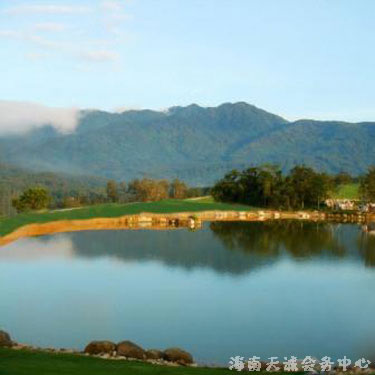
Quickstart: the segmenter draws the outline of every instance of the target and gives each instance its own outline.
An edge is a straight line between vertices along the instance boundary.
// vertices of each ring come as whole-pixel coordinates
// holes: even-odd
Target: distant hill
[[[70,194],[75,195],[81,192],[94,191],[105,191],[106,179],[101,177],[81,176],[77,176],[60,173],[46,172],[32,172],[19,167],[16,167],[4,164],[0,164],[0,196],[3,190],[16,194],[24,190],[29,187],[40,185],[46,187],[54,195]]]
[[[186,107],[173,107],[164,112],[145,110],[110,113],[99,111],[84,111],[76,132],[69,134],[60,134],[49,125],[19,136],[0,137],[0,161],[40,171],[54,171],[78,174],[88,174],[128,181],[136,177],[170,178],[178,177],[194,185],[204,185],[211,184],[229,170],[269,162],[278,164],[285,170],[301,163],[329,172],[345,171],[355,174],[363,173],[368,166],[375,163],[375,123],[352,123],[305,120],[291,122],[246,103],[241,102],[233,104],[227,103],[216,107],[204,108],[194,104]]]

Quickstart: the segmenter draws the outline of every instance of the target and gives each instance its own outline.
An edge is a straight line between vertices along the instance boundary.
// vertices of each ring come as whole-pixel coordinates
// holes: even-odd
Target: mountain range
[[[229,170],[267,163],[278,164],[285,172],[297,164],[304,164],[320,170],[333,173],[344,171],[357,175],[366,171],[369,165],[375,164],[375,122],[355,123],[328,121],[301,120],[293,122],[243,102],[223,104],[217,107],[202,107],[195,104],[184,107],[172,107],[166,111],[132,110],[121,113],[112,113],[101,111],[82,111],[79,124],[73,133],[60,133],[49,124],[21,134],[0,136],[0,162],[36,171],[50,171],[81,175],[93,175],[127,181],[145,176],[155,178],[180,178],[192,185],[210,185]]]

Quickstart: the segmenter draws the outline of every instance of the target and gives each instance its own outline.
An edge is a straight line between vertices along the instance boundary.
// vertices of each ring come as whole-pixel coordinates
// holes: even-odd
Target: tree
[[[340,172],[334,176],[334,181],[336,186],[344,185],[348,184],[353,183],[354,179],[351,175],[345,172]]]
[[[312,205],[314,200],[315,200],[318,209],[320,209],[321,203],[325,201],[331,194],[335,189],[336,185],[335,184],[334,178],[324,173],[317,173],[312,177],[311,186]]]
[[[214,186],[211,191],[211,193],[215,200],[219,201],[228,202],[239,202],[241,198],[240,187],[240,183],[241,173],[237,170],[233,170],[226,174],[223,179],[219,180]]]
[[[112,202],[117,202],[119,197],[118,194],[118,189],[116,181],[112,180],[107,181],[107,185],[106,190],[108,199]]]
[[[136,201],[156,201],[168,198],[169,194],[169,182],[166,180],[155,180],[148,178],[144,178],[140,180],[137,179],[130,182],[129,185],[128,192],[133,196]]]
[[[299,207],[304,210],[305,205],[309,205],[313,199],[311,199],[312,194],[311,190],[312,186],[313,177],[315,177],[315,173],[313,169],[302,165],[303,166],[297,166],[292,169],[289,176],[289,182],[292,188],[292,195],[291,199],[293,207]]]
[[[12,204],[15,209],[19,212],[34,210],[39,210],[47,208],[51,201],[51,197],[47,189],[43,187],[32,187],[23,192],[23,193],[20,197],[13,199]]]
[[[171,186],[171,197],[177,199],[182,199],[186,198],[188,189],[187,185],[182,181],[176,178],[172,183]]]
[[[360,188],[360,194],[362,198],[363,199],[370,202],[375,202],[375,166],[371,166],[368,170],[367,174],[361,179]]]
[[[64,208],[73,208],[81,206],[81,202],[79,198],[70,196],[66,196],[65,198],[64,196],[63,202],[62,204]]]
[[[240,203],[258,206],[277,208],[291,208],[320,207],[321,202],[327,198],[333,189],[333,182],[331,177],[323,173],[317,173],[311,168],[303,166],[297,166],[291,170],[288,176],[284,177],[281,171],[278,167],[271,165],[265,165],[261,167],[252,167],[240,172],[235,170],[226,175],[213,187],[212,192],[213,197],[219,201]]]

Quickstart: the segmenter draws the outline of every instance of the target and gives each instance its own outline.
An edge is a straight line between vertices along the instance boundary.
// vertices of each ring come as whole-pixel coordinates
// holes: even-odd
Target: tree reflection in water
[[[375,266],[375,237],[359,231],[360,227],[355,224],[341,224],[322,222],[290,221],[266,221],[264,222],[254,222],[250,224],[245,222],[212,222],[210,227],[214,234],[224,243],[226,248],[233,250],[239,250],[249,253],[253,253],[267,257],[277,257],[285,253],[295,258],[310,258],[318,256],[328,256],[335,257],[356,256],[356,250],[360,250],[359,255],[364,259],[367,266]]]
[[[375,267],[375,222],[370,222],[372,223],[365,224],[362,229],[362,234],[358,241],[358,248],[359,246],[361,256],[364,258],[366,266]]]
[[[239,275],[247,273],[261,267],[273,264],[283,257],[291,257],[295,260],[301,261],[310,259],[321,260],[350,260],[358,262],[364,262],[368,266],[375,266],[375,237],[361,231],[361,226],[354,224],[319,223],[300,221],[267,221],[265,222],[213,222],[209,224],[205,224],[203,229],[195,232],[190,232],[183,229],[175,231],[100,231],[77,232],[69,234],[73,245],[75,256],[82,257],[110,257],[122,262],[144,261],[155,261],[160,262],[170,267],[180,267],[190,270],[198,268],[207,268],[219,273],[229,273],[233,275]]]

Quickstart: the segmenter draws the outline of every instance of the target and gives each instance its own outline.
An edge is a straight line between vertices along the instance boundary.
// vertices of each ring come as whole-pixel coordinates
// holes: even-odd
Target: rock
[[[151,350],[147,350],[145,354],[147,359],[153,359],[157,360],[164,359],[164,353],[162,351],[155,349],[149,349]]]
[[[167,361],[174,362],[180,364],[192,364],[193,362],[193,358],[191,354],[179,348],[169,348],[164,351],[164,357]]]
[[[146,355],[145,354],[145,350],[141,348],[141,347],[130,341],[123,341],[117,344],[117,353],[119,356],[123,356],[129,358],[141,359],[145,359]]]
[[[103,354],[102,353],[99,357],[103,359],[107,359],[111,358],[111,355],[107,353]]]
[[[0,331],[0,347],[10,347],[14,344],[13,343],[9,334],[4,331]]]
[[[84,353],[92,355],[99,354],[108,354],[112,355],[112,353],[116,350],[116,346],[115,343],[108,341],[91,341],[86,347],[84,351]]]

